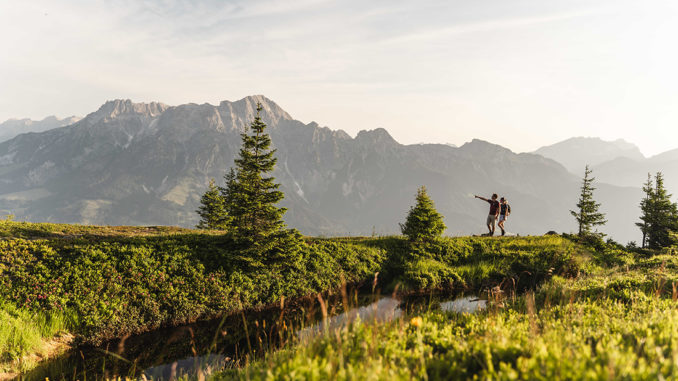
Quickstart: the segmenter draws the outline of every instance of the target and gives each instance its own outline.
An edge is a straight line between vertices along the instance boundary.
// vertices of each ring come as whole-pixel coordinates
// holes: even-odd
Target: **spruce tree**
[[[232,220],[233,222],[232,214],[234,211],[234,199],[235,195],[238,191],[237,175],[235,170],[232,166],[224,177],[225,186],[219,188],[220,195],[223,201],[224,205],[228,218],[227,225],[232,226]]]
[[[678,231],[678,207],[675,203],[671,201],[671,196],[664,187],[664,181],[662,173],[658,172],[655,176],[654,187],[650,204],[651,204],[650,213],[648,224],[647,244],[650,249],[658,249],[670,246],[674,243],[672,233]]]
[[[410,241],[415,242],[429,241],[436,238],[440,237],[446,228],[441,215],[436,210],[433,202],[428,195],[424,186],[422,186],[417,190],[416,201],[416,205],[411,207],[404,224],[400,224],[402,233],[407,236]]]
[[[592,184],[595,178],[590,176],[592,172],[587,164],[585,171],[585,175],[582,182],[580,197],[577,204],[578,211],[569,211],[575,218],[578,224],[579,235],[582,236],[591,235],[593,227],[603,225],[607,222],[604,214],[599,212],[600,204],[595,201],[593,197],[593,192],[595,189]]]
[[[654,189],[652,177],[648,172],[648,178],[642,189],[646,196],[641,200],[640,206],[641,212],[640,222],[636,223],[636,226],[638,226],[643,234],[641,247],[646,249],[647,245],[647,237],[651,227],[650,223],[653,217],[653,211]]]
[[[275,206],[285,195],[278,189],[280,185],[275,183],[275,178],[266,175],[273,171],[276,161],[275,155],[276,150],[270,148],[271,142],[270,136],[265,131],[266,125],[261,118],[262,105],[258,103],[256,117],[249,127],[241,134],[242,144],[239,155],[235,160],[236,167],[235,172],[230,174],[231,178],[227,178],[227,187],[224,193],[227,202],[229,215],[232,219],[229,225],[233,227],[233,232],[238,239],[246,240],[256,245],[264,244],[275,233],[281,232],[284,227],[282,216],[287,209]]]
[[[215,185],[215,179],[211,179],[207,190],[201,198],[199,207],[196,211],[200,217],[200,221],[196,227],[200,229],[225,229],[227,222],[227,214],[223,197],[221,196],[219,188]]]

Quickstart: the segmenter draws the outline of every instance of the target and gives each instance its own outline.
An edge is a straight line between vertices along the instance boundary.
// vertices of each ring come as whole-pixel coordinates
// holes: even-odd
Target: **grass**
[[[0,238],[45,239],[55,238],[66,239],[86,238],[91,240],[96,239],[119,237],[134,237],[157,236],[173,234],[180,234],[195,233],[197,230],[167,226],[97,226],[70,224],[15,222],[10,219],[0,219]],[[214,231],[200,231],[206,233],[218,234],[220,232]]]
[[[394,380],[427,379],[523,379],[528,380],[579,379],[658,379],[671,376],[676,370],[678,355],[678,314],[676,302],[664,299],[650,299],[627,304],[604,299],[596,301],[581,301],[539,309],[522,303],[473,315],[432,312],[387,323],[367,323],[358,321],[308,343],[275,353],[242,369],[216,374],[212,379],[289,380],[354,379]]]
[[[584,243],[562,236],[485,238],[477,237],[446,238],[414,245],[400,237],[322,239],[307,237],[302,245],[275,261],[263,262],[244,257],[232,243],[219,232],[172,228],[104,227],[0,221],[0,287],[1,311],[11,317],[12,342],[1,348],[3,358],[13,361],[41,348],[39,344],[65,330],[76,335],[76,342],[95,343],[164,326],[172,326],[279,303],[281,298],[294,299],[340,288],[343,282],[373,286],[384,292],[418,293],[493,290],[501,295],[515,295],[532,290],[535,297],[498,300],[489,312],[468,316],[428,311],[412,324],[410,316],[388,323],[356,322],[299,346],[292,340],[281,350],[239,369],[220,374],[217,378],[287,379],[324,378],[440,378],[477,376],[481,378],[587,378],[579,368],[556,374],[556,362],[549,366],[549,356],[572,352],[569,361],[575,364],[588,354],[574,344],[588,338],[581,335],[553,342],[553,349],[545,344],[578,329],[573,323],[577,314],[587,317],[588,330],[599,324],[611,335],[632,333],[612,330],[613,321],[619,326],[628,318],[653,323],[628,327],[658,335],[672,327],[659,323],[659,317],[675,308],[673,283],[678,277],[678,260],[668,253],[629,252],[618,246],[599,243]],[[626,373],[618,365],[612,366],[615,375]],[[642,361],[625,354],[621,359]],[[603,377],[597,369],[590,378]],[[599,322],[608,315],[616,318]]]
[[[568,261],[567,271],[546,276],[544,282],[521,296],[497,289],[490,293],[490,307],[485,311],[472,315],[431,311],[405,316],[390,322],[362,322],[358,320],[306,342],[291,345],[239,369],[231,369],[212,376],[216,380],[282,380],[331,379],[380,380],[441,379],[507,379],[542,380],[565,379],[667,379],[675,376],[678,365],[678,258],[671,253],[629,252],[618,246],[601,244],[583,247],[572,241],[564,242],[562,251],[575,253]],[[492,271],[493,262],[471,255],[457,272],[475,279],[486,278]],[[492,249],[485,256],[496,256],[499,266],[507,266],[503,254],[539,243],[539,239],[506,243],[488,242]],[[560,246],[557,239],[552,239],[542,252],[557,251]]]
[[[19,308],[5,301],[0,301],[0,350],[0,372],[31,368],[39,360],[49,356],[50,346],[45,344],[51,339],[58,335],[67,333],[71,326],[72,318],[63,313],[55,313],[35,312]],[[34,358],[30,359],[24,358],[28,354],[33,354]]]

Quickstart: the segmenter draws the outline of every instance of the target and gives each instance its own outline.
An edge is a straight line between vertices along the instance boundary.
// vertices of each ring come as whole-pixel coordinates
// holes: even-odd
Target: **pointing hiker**
[[[501,197],[500,202],[500,210],[498,226],[500,227],[501,231],[501,235],[504,236],[506,232],[505,229],[504,224],[511,212],[511,208],[507,200],[503,197]]]
[[[497,201],[498,196],[496,193],[492,195],[491,199],[487,199],[483,197],[475,195],[475,198],[477,198],[487,202],[490,204],[489,214],[487,218],[487,225],[489,232],[487,235],[491,236],[494,235],[495,229],[495,223],[499,214],[500,206],[499,200]]]

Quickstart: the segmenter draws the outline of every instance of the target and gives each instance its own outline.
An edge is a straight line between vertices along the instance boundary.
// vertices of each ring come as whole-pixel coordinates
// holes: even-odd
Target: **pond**
[[[486,301],[472,296],[453,297],[441,295],[433,295],[426,297],[397,298],[390,296],[359,295],[355,294],[351,298],[331,297],[326,300],[309,300],[297,302],[293,305],[267,309],[263,311],[249,311],[228,316],[223,318],[170,328],[161,329],[112,341],[99,347],[83,346],[40,365],[31,371],[18,377],[22,380],[60,380],[87,379],[92,380],[123,377],[169,380],[182,376],[192,376],[240,366],[248,359],[254,358],[288,343],[309,339],[325,331],[339,328],[358,318],[363,322],[388,321],[419,310],[434,309],[464,313],[471,313],[486,308]],[[344,310],[343,305],[351,306]]]

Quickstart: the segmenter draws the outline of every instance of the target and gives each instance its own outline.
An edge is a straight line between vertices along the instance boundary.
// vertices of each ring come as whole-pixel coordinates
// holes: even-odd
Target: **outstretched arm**
[[[482,200],[485,201],[489,202],[489,200],[483,197],[476,195],[474,197]]]

